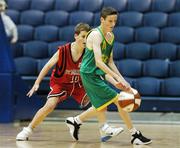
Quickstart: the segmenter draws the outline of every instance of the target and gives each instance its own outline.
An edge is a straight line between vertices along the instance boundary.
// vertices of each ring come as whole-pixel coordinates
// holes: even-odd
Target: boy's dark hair
[[[91,28],[88,24],[84,23],[78,23],[75,27],[75,34],[79,35],[81,31],[85,31],[88,32],[92,29]]]
[[[100,16],[104,18],[104,20],[107,16],[112,15],[118,15],[118,14],[117,10],[112,7],[104,7],[101,12]]]

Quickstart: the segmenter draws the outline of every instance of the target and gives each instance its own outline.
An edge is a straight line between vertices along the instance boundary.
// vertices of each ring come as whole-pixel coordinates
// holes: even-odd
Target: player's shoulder
[[[70,43],[66,43],[62,45],[60,45],[56,48],[59,50],[64,50],[72,48],[71,47],[71,43],[69,42]]]
[[[97,30],[99,29],[94,28],[96,29],[93,29],[89,35],[89,36],[94,38],[101,37],[101,33]]]

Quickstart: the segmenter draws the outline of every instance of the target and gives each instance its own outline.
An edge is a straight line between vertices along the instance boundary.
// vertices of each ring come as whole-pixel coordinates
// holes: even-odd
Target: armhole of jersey
[[[66,50],[65,52],[66,47],[64,46],[65,45],[61,46],[58,48],[59,54],[58,64],[56,64],[56,70],[57,70],[54,75],[56,77],[60,77],[64,74],[66,67],[66,52],[65,54]]]
[[[102,37],[103,40],[105,40],[105,38],[101,30],[100,26],[98,27],[97,28],[97,29],[100,33]]]
[[[111,45],[115,44],[114,43],[114,34],[112,34],[113,36],[112,40],[110,44]]]

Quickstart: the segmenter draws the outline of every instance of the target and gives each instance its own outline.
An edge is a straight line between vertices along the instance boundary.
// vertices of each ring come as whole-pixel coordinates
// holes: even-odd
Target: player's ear
[[[75,41],[77,39],[78,35],[76,32],[74,35]]]
[[[105,20],[102,16],[100,19],[101,23]]]

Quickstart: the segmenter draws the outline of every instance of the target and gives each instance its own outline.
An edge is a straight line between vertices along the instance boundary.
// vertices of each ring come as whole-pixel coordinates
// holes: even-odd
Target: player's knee
[[[48,111],[50,112],[53,111],[57,104],[57,102],[52,100],[48,100],[45,105],[44,108]]]
[[[119,104],[118,100],[117,99],[114,103],[118,109],[118,110],[122,110],[122,109]]]
[[[48,104],[47,106],[46,104],[46,109],[48,112],[52,112],[56,106],[55,104]]]
[[[118,99],[114,101],[114,104],[117,106],[119,106]]]

